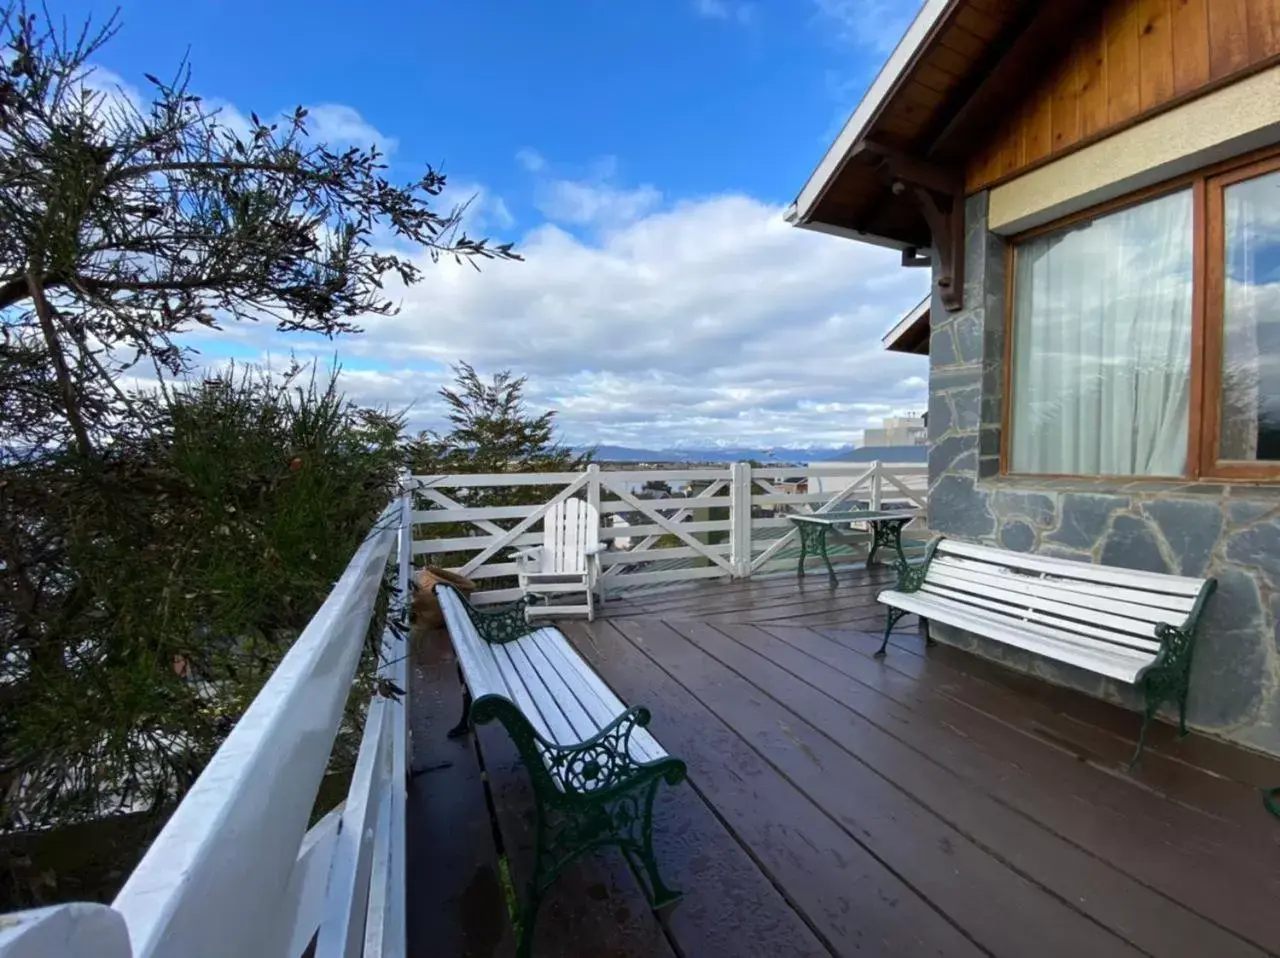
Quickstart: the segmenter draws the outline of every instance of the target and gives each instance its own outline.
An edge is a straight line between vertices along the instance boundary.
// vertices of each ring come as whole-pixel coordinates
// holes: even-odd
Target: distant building
[[[904,417],[890,417],[883,419],[881,428],[868,428],[864,432],[861,448],[873,447],[926,446],[928,438],[926,423],[923,417],[908,416]],[[871,459],[884,458],[872,455]]]

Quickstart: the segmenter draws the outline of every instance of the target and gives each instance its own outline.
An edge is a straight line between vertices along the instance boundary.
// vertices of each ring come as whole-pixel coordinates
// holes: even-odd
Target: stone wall
[[[950,314],[935,296],[931,311],[929,431],[930,436],[928,517],[932,532],[1016,550],[1135,569],[1217,578],[1218,588],[1201,621],[1188,708],[1190,725],[1280,755],[1280,488],[1145,480],[1048,480],[998,476],[1004,355],[1005,243],[986,230],[987,193],[971,196],[966,205],[966,279],[963,310]],[[939,625],[934,637],[1053,681],[1137,708],[1140,701],[1134,688]]]

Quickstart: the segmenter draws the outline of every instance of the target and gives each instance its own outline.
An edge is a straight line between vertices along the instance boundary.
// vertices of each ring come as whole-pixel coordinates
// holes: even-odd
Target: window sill
[[[1074,477],[1066,478],[1005,475],[980,480],[980,488],[993,491],[1000,490],[1015,492],[1073,492],[1091,494],[1128,495],[1158,494],[1219,499],[1225,498],[1272,501],[1280,502],[1280,484],[1274,481],[1253,482],[1207,479],[1198,481],[1176,478],[1159,479],[1142,477],[1127,479],[1114,477],[1100,478]]]

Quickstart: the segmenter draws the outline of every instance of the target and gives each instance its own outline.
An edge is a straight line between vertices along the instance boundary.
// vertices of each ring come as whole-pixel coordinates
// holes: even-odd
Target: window
[[[1280,156],[1189,176],[1148,193],[1019,238],[1011,247],[1010,343],[1004,461],[1007,472],[1042,475],[1280,479]]]

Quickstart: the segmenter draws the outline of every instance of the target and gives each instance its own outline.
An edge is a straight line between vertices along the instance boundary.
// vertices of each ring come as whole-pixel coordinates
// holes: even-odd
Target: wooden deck
[[[583,862],[554,889],[541,915],[535,955],[735,958],[839,955],[1030,956],[1252,956],[1280,954],[1280,822],[1265,813],[1258,788],[1280,783],[1280,763],[1197,735],[1181,740],[1163,725],[1138,769],[1126,769],[1140,720],[1134,713],[1022,676],[941,644],[927,650],[914,630],[905,628],[884,660],[873,659],[883,614],[873,598],[886,573],[844,569],[834,590],[821,575],[711,584],[609,602],[604,620],[558,624],[625,702],[649,706],[657,739],[689,764],[689,781],[661,797],[659,860],[685,900],[655,919],[618,854],[606,852]],[[410,797],[410,955],[511,955],[497,855],[500,841],[518,888],[529,854],[531,804],[523,771],[501,728],[484,728],[477,737],[496,817],[491,818],[474,744],[442,738],[457,718],[457,680],[446,644],[420,640],[413,659],[415,768]]]

